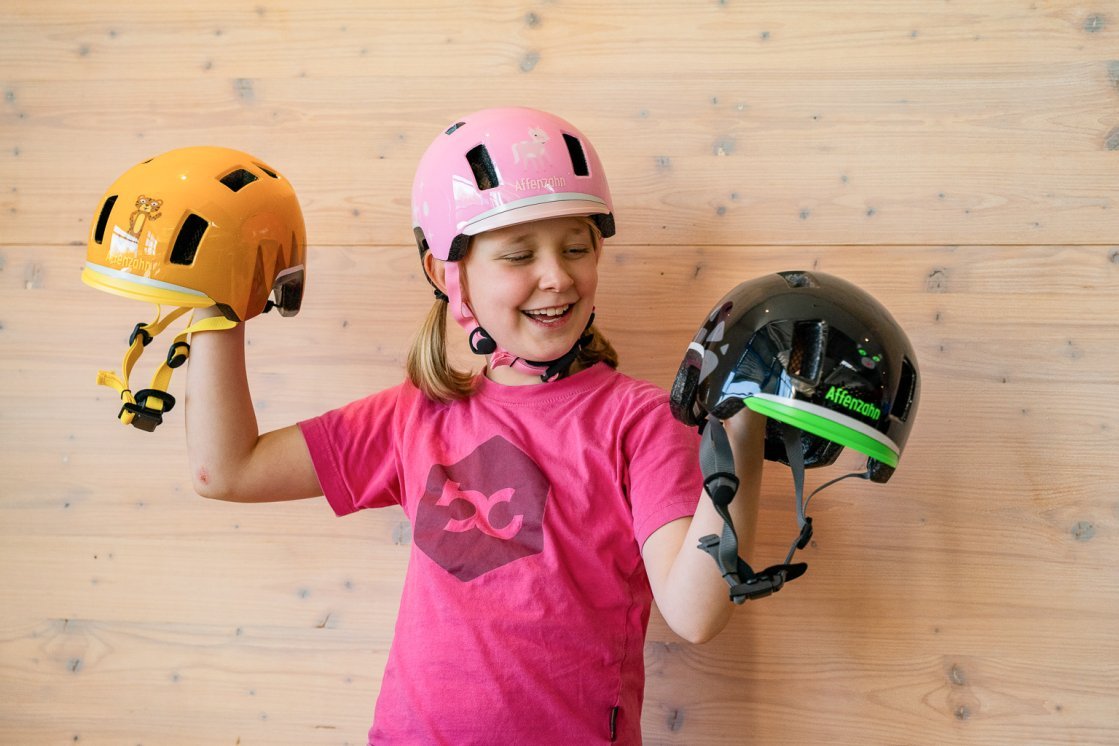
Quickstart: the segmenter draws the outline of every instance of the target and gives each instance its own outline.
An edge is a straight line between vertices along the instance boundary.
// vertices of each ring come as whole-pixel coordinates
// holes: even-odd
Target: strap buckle
[[[745,601],[768,597],[782,589],[785,583],[803,575],[807,569],[807,563],[796,563],[771,566],[743,583],[731,587],[730,594],[733,601],[737,604],[741,604]]]
[[[727,568],[720,556],[721,539],[715,534],[701,537],[698,548],[708,553],[716,560],[724,579],[729,585],[729,594],[732,601],[739,605],[748,600],[763,598],[779,591],[785,583],[800,577],[807,571],[807,563],[783,564],[771,566],[760,572],[755,573],[741,557],[735,557],[736,565],[734,569]]]
[[[162,424],[162,415],[172,409],[175,403],[175,398],[167,392],[151,389],[144,389],[135,394],[135,403],[124,402],[117,418],[122,418],[126,412],[131,413],[133,417],[131,423],[135,427],[146,432],[153,432],[158,425]],[[159,409],[148,406],[149,399],[156,399],[164,405]]]

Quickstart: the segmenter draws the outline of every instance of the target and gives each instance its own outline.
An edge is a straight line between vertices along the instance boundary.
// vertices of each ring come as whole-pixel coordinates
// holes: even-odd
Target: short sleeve
[[[633,422],[627,430],[623,444],[627,461],[627,491],[632,509],[634,534],[639,546],[643,546],[648,537],[658,529],[673,520],[694,515],[700,495],[702,480],[698,458],[699,437],[697,432],[673,418],[665,396]]]
[[[382,507],[400,503],[401,483],[396,447],[400,428],[402,401],[407,399],[403,386],[397,386],[330,411],[318,417],[300,422],[299,426],[307,443],[319,482],[330,505],[337,515],[341,516],[366,508]]]

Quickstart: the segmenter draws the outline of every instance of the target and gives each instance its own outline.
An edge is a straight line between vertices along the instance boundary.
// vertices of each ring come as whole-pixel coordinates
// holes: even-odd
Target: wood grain
[[[645,735],[649,743],[787,743],[825,738],[842,743],[1062,743],[1107,743],[1114,734],[1119,578],[1114,571],[1119,513],[1108,465],[1119,405],[1114,404],[1119,328],[1113,323],[1119,268],[1109,247],[666,247],[609,245],[602,265],[601,324],[620,349],[625,370],[667,386],[694,327],[716,298],[746,276],[803,266],[855,278],[893,310],[914,341],[925,382],[917,427],[896,477],[888,485],[839,484],[814,500],[817,538],[803,554],[811,571],[785,592],[746,609],[719,640],[701,649],[679,643],[656,617],[646,651],[649,674]],[[0,648],[8,713],[0,738],[45,743],[72,733],[97,744],[132,739],[170,744],[210,738],[341,744],[363,732],[391,635],[407,555],[408,527],[398,510],[336,520],[322,501],[263,507],[209,503],[191,494],[176,411],[156,437],[116,425],[113,399],[91,385],[94,368],[113,365],[141,306],[94,292],[77,282],[83,248],[6,247],[2,251],[2,373],[16,385],[0,395],[0,412],[22,435],[5,438],[5,481],[0,559],[9,593]],[[264,425],[281,426],[399,380],[403,354],[430,297],[409,246],[379,248],[313,247],[305,311],[293,319],[262,318],[249,324],[251,379]],[[755,562],[779,562],[795,531],[788,471],[768,466]],[[40,729],[46,701],[70,700],[67,717]],[[140,718],[131,702],[166,714]],[[859,459],[845,454],[840,465],[857,469]],[[794,717],[809,702],[813,718]]]
[[[159,7],[62,1],[0,6],[0,470],[0,744],[363,744],[390,644],[410,545],[410,525],[395,508],[336,519],[323,500],[264,506],[227,505],[193,495],[179,408],[155,435],[118,425],[116,395],[93,384],[97,369],[119,367],[128,332],[153,309],[81,285],[88,223],[106,186],[127,167],[171,147],[211,142],[250,150],[286,173],[301,196],[310,242],[307,300],[299,317],[254,319],[248,326],[250,379],[262,428],[279,428],[398,382],[410,339],[432,300],[410,239],[409,186],[419,153],[450,118],[483,106],[517,102],[569,116],[592,138],[608,167],[619,226],[600,263],[599,324],[621,353],[623,371],[668,387],[696,326],[718,298],[747,277],[803,267],[851,278],[886,304],[913,340],[923,379],[917,425],[890,483],[841,482],[813,500],[816,537],[801,555],[810,571],[779,594],[741,609],[723,635],[704,647],[681,643],[654,612],[647,643],[646,744],[1089,744],[1119,743],[1119,501],[1112,458],[1119,425],[1119,212],[1115,184],[1119,137],[1119,9],[1114,2],[859,3],[499,1],[482,3],[202,2]],[[754,564],[782,561],[795,530],[789,470],[767,463]],[[861,463],[848,452],[833,469],[810,472],[810,487]],[[154,363],[145,355],[135,375],[150,377]]]
[[[233,10],[210,2],[138,26],[128,13],[70,2],[47,14],[9,12],[0,39],[0,67],[8,71],[2,120],[9,143],[0,154],[0,241],[59,245],[84,240],[100,194],[124,168],[169,148],[206,142],[244,148],[282,168],[302,194],[312,241],[324,245],[400,244],[410,238],[408,188],[419,153],[450,119],[484,105],[521,102],[565,112],[592,136],[610,169],[623,237],[638,244],[742,244],[1105,243],[1113,239],[1119,220],[1112,184],[1119,118],[1114,23],[1107,14],[1067,3],[989,3],[980,11],[944,6],[901,9],[877,2],[847,16],[812,3],[791,14],[781,3],[613,4],[609,9],[582,3],[528,9],[506,2],[470,8],[431,2],[402,14],[393,4],[371,4],[357,12],[349,4],[265,4]],[[629,41],[623,51],[610,42],[620,33]]]

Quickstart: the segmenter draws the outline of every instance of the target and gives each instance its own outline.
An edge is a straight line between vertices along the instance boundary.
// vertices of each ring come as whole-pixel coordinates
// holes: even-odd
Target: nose
[[[563,259],[549,254],[539,262],[540,273],[538,286],[543,290],[551,292],[561,292],[571,287],[574,283],[573,278]]]

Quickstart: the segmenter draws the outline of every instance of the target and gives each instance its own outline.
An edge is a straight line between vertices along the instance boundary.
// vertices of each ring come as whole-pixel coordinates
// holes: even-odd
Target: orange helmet
[[[89,238],[87,260],[81,278],[89,285],[112,293],[154,303],[194,308],[216,305],[227,319],[242,322],[264,311],[269,295],[276,290],[276,303],[282,315],[293,315],[300,309],[305,253],[305,228],[298,200],[289,182],[275,170],[247,153],[219,147],[190,147],[170,151],[132,167],[114,182],[101,201]]]
[[[122,378],[102,370],[98,382],[118,389],[125,403],[120,415],[121,421],[151,431],[175,402],[166,391],[171,369],[186,360],[186,335],[193,331],[228,329],[275,306],[284,317],[298,313],[304,288],[305,228],[300,206],[291,185],[279,172],[247,153],[220,147],[189,147],[170,151],[132,167],[114,182],[103,197],[94,216],[82,280],[93,288],[159,305],[176,306],[181,310],[149,324],[138,324],[131,335]],[[171,321],[188,309],[215,306],[223,315],[197,323],[178,335],[165,364],[161,366],[151,388],[134,395],[127,388],[128,373],[145,345]]]

